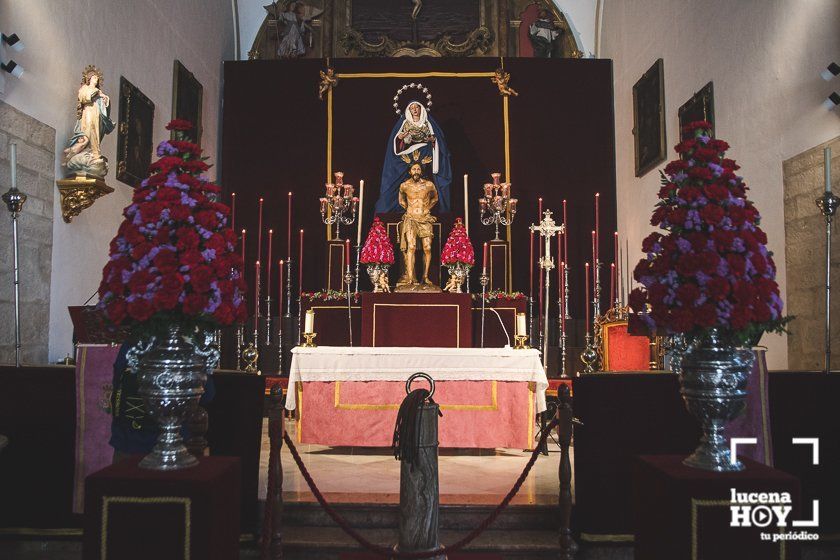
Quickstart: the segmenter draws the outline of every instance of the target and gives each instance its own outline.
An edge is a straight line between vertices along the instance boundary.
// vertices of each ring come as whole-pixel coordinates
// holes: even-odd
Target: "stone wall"
[[[46,363],[48,354],[49,311],[53,224],[55,149],[55,133],[54,129],[0,101],[0,192],[5,193],[11,185],[9,153],[9,141],[15,141],[17,145],[17,186],[28,197],[18,221],[21,313],[22,361],[29,364]],[[0,363],[14,363],[14,310],[13,241],[11,216],[4,203],[0,209]]]
[[[790,325],[788,340],[789,368],[795,369],[818,370],[824,368],[825,282],[825,221],[814,200],[824,192],[824,164],[823,149],[827,146],[832,147],[832,188],[836,194],[840,186],[840,136],[783,162],[784,187],[785,253],[787,265],[787,313],[797,317]],[[832,298],[831,313],[832,318],[831,337],[834,353],[833,370],[840,369],[840,281],[840,214],[832,224],[831,284],[836,287]]]

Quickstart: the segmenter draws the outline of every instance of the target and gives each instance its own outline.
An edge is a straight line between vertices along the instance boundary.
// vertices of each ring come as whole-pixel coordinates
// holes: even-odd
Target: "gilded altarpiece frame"
[[[430,78],[461,79],[481,79],[486,81],[486,86],[492,89],[497,87],[490,81],[497,76],[496,72],[427,72],[405,73],[386,72],[346,73],[339,72],[334,74],[339,83],[344,80],[366,79],[401,78],[408,80],[416,80]],[[333,176],[333,99],[336,89],[340,89],[341,85],[327,89],[324,95],[327,115],[326,148],[326,165],[325,176],[327,184],[331,181]],[[509,96],[500,94],[503,131],[505,171],[503,181],[508,182],[513,182],[511,172],[509,106]],[[511,247],[511,227],[509,224],[506,228],[506,239]],[[507,274],[508,284],[512,286],[512,267],[508,266]],[[332,230],[329,224],[326,228],[326,240],[332,239]]]
[[[304,23],[302,36],[305,53],[300,58],[357,57],[412,57],[527,56],[521,47],[523,36],[519,27],[529,24],[529,13],[538,10],[547,10],[554,26],[560,33],[556,50],[561,58],[579,58],[583,56],[570,24],[565,15],[551,0],[449,0],[445,3],[419,5],[418,12],[414,13],[410,2],[402,4],[387,0],[308,0],[300,10],[299,22]],[[278,47],[285,34],[284,13],[289,10],[289,1],[279,0],[266,6],[266,16],[247,55],[249,59],[269,60],[283,58]],[[368,19],[367,14],[375,15],[386,7],[394,10],[391,21],[398,21],[400,29],[413,19],[415,27],[412,37],[391,28],[374,29],[359,21]],[[437,20],[455,22],[455,26],[429,23],[428,11],[433,9],[447,11],[436,14]]]

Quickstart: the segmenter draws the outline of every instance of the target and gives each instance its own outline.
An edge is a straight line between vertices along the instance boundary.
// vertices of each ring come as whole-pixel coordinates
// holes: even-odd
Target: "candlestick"
[[[358,213],[357,242],[357,246],[361,245],[362,230],[363,214],[364,184],[364,180],[360,180],[359,185],[360,193],[359,191]]]
[[[264,199],[260,196],[258,207],[258,240],[257,261],[261,260],[261,251],[262,243],[261,245],[262,233],[262,227],[263,205]]]
[[[236,231],[235,224],[236,197],[236,193],[232,191],[231,196],[231,225],[230,223],[231,228],[234,232]]]
[[[568,251],[568,236],[567,213],[567,202],[565,198],[562,202],[563,210],[563,216],[564,236],[564,246],[563,257],[566,262],[570,261],[569,260]]]
[[[595,192],[595,252],[593,260],[593,263],[597,263],[599,261],[600,231],[600,214],[599,210],[600,194]]]
[[[344,276],[344,281],[346,285],[347,309],[349,346],[353,347],[352,313],[350,288],[354,278],[349,262],[349,254],[350,242],[348,238],[345,243],[347,262],[346,270]]]
[[[464,214],[465,230],[467,235],[469,235],[469,220],[468,185],[468,175],[464,174],[463,178],[464,184],[464,203],[465,207],[464,210]]]
[[[560,309],[561,329],[562,333],[565,333],[567,309],[567,300],[565,299],[566,285],[565,287],[566,279],[566,263],[561,260],[560,267],[561,274],[560,275]]]
[[[254,310],[255,314],[254,321],[254,328],[255,334],[258,330],[258,326],[260,303],[260,262],[259,260],[255,262],[255,288],[254,292],[255,296],[254,301]]]
[[[298,287],[298,298],[300,295],[303,291],[303,270],[304,238],[304,229],[300,229],[299,234],[299,257],[298,274],[299,278]]]
[[[292,214],[293,204],[292,195],[293,197],[292,191],[288,191],[288,208],[287,231],[287,262],[291,262],[291,249],[292,243],[291,239],[292,231]]]
[[[558,281],[559,287],[558,312],[559,336],[559,344],[561,352],[561,377],[567,377],[566,366],[566,322],[565,318],[566,312],[566,301],[564,296],[565,288],[565,279],[566,271],[565,262],[561,261],[559,267]]]
[[[558,261],[562,263],[564,259],[562,250],[564,233],[562,232],[558,234],[558,241],[557,245],[558,251]],[[558,298],[562,298],[562,268],[558,266]]]
[[[534,259],[534,232],[530,230],[530,245],[529,268],[529,297],[533,300],[533,281]]]
[[[281,317],[283,314],[283,299],[282,295],[283,291],[284,261],[285,260],[281,259],[278,266],[278,317]],[[279,319],[277,323],[280,323]]]
[[[592,251],[592,263],[595,268],[597,261],[597,234],[595,230],[591,231]],[[593,274],[595,273],[595,269],[593,268]]]
[[[270,299],[271,280],[272,260],[272,249],[273,229],[269,229],[268,234],[268,245],[267,262],[267,272],[266,270],[267,278],[266,282],[267,288],[267,295]],[[269,316],[270,314],[270,308],[269,310]]]
[[[589,300],[590,290],[589,286],[590,264],[591,263],[587,262],[585,264],[585,327],[585,331],[588,335],[590,325],[589,310]]]
[[[314,310],[310,309],[306,311],[305,318],[305,325],[304,332],[308,334],[314,332]]]

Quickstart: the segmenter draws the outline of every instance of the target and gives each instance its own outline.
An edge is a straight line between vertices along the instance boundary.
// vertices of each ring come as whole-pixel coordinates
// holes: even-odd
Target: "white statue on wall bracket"
[[[102,91],[103,73],[93,65],[88,65],[82,73],[82,80],[77,94],[76,121],[73,133],[63,153],[62,164],[67,171],[68,178],[57,181],[61,197],[63,220],[68,223],[84,209],[92,205],[96,199],[114,190],[103,181],[108,172],[107,158],[101,153],[101,143],[105,136],[114,130],[115,125],[110,116],[110,98]]]

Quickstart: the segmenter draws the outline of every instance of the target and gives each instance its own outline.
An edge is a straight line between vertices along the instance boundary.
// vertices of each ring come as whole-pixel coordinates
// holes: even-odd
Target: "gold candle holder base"
[[[514,349],[530,349],[530,346],[526,343],[529,338],[525,335],[515,335],[515,342]]]
[[[318,333],[303,333],[303,338],[304,336],[305,341],[302,345],[302,347],[308,347],[313,348],[318,346],[313,342]]]
[[[245,363],[244,372],[260,375],[260,372],[258,366],[259,351],[252,341],[241,351],[242,358]]]

